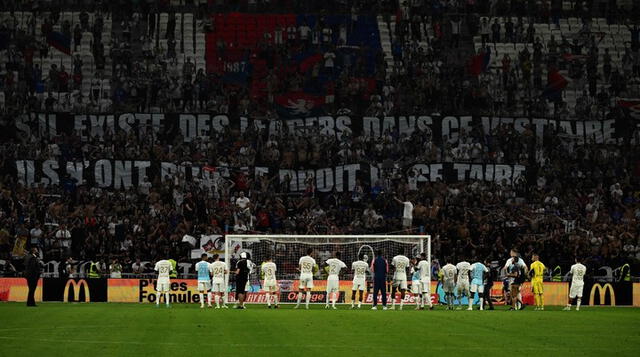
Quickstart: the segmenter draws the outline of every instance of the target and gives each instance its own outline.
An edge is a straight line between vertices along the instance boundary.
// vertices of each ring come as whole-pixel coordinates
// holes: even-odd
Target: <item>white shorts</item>
[[[161,292],[169,292],[170,290],[170,281],[168,280],[160,281],[159,279],[157,282],[156,291]]]
[[[274,292],[278,291],[278,285],[277,280],[265,280],[263,284],[263,290],[267,292]]]
[[[475,284],[471,284],[470,288],[470,292],[482,294],[484,291],[484,286],[482,285]]]
[[[421,280],[421,285],[423,294],[424,293],[430,293],[431,280]]]
[[[327,285],[326,290],[328,293],[335,292],[337,292],[339,289],[339,280],[337,279],[328,279],[327,281]]]
[[[222,293],[226,291],[225,282],[223,279],[213,279],[212,282],[211,291],[215,293]]]
[[[402,290],[407,290],[407,280],[405,279],[394,279],[392,283],[392,284],[394,287],[398,287]]]
[[[352,289],[353,291],[357,290],[364,291],[366,288],[366,280],[363,278],[353,279],[353,284]]]
[[[573,299],[573,298],[577,297],[581,298],[583,294],[583,290],[584,284],[572,284],[570,288],[569,297],[569,298]]]
[[[455,291],[455,283],[452,281],[446,281],[446,279],[443,283],[443,289],[445,293],[454,293]]]
[[[310,274],[303,274],[300,276],[299,285],[299,289],[303,289],[307,288],[310,289],[314,287],[313,280],[313,276]]]
[[[458,295],[460,295],[464,294],[468,296],[469,294],[469,283],[467,282],[459,282],[456,286],[456,291]]]
[[[207,280],[208,281],[198,281],[198,291],[207,291],[211,290],[211,282]]]
[[[422,292],[422,283],[418,280],[412,280],[411,288],[411,292],[414,294],[421,294]]]

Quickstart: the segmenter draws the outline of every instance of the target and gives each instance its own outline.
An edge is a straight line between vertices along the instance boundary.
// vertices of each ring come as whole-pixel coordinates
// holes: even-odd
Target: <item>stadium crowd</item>
[[[260,232],[291,234],[348,234],[425,232],[435,237],[433,250],[438,256],[501,257],[512,247],[519,247],[526,258],[535,250],[551,265],[569,266],[574,255],[586,256],[585,263],[591,269],[606,265],[614,267],[640,262],[640,141],[627,141],[621,145],[578,144],[558,131],[545,131],[544,140],[536,141],[531,127],[522,134],[506,123],[486,135],[480,128],[461,134],[459,140],[439,142],[417,132],[410,136],[385,133],[380,139],[348,134],[340,139],[311,130],[304,133],[281,132],[264,140],[264,134],[252,129],[242,134],[232,130],[186,144],[179,136],[168,140],[119,134],[81,142],[76,135],[61,135],[53,140],[33,138],[9,138],[0,145],[0,255],[5,273],[21,268],[19,260],[10,263],[15,240],[26,237],[28,247],[38,246],[44,259],[118,259],[125,272],[138,272],[140,261],[162,256],[188,262],[191,247],[181,241],[184,235]],[[29,41],[39,29],[18,27],[8,16],[0,24],[3,66],[0,70],[2,127],[11,127],[16,114],[45,111],[70,111],[75,113],[204,111],[276,119],[273,98],[293,88],[310,86],[334,66],[341,69],[321,109],[326,113],[378,116],[428,112],[517,115],[583,119],[623,116],[615,106],[618,97],[639,97],[640,60],[637,10],[626,11],[601,1],[576,2],[568,12],[558,8],[558,1],[326,1],[189,1],[175,8],[169,1],[112,2],[52,1],[31,2],[2,1],[2,9],[26,9],[56,25],[56,4],[72,2],[84,11],[95,12],[94,22],[77,30],[93,32],[100,39],[100,18],[113,17],[115,31],[107,55],[98,40],[91,46],[96,70],[92,78],[100,84],[111,72],[109,93],[96,89],[82,96],[82,61],[76,58],[72,69],[34,68],[32,57],[47,56],[48,44]],[[212,11],[311,12],[315,13],[382,14],[387,24],[395,23],[392,51],[395,65],[390,69],[381,50],[362,51],[355,57],[336,57],[333,44],[316,44],[324,59],[310,75],[271,73],[265,77],[266,92],[256,97],[245,87],[232,85],[186,61],[178,68],[175,49],[152,46],[149,15],[161,11],[196,11],[205,32],[217,25],[205,16]],[[23,187],[11,174],[15,159],[95,159],[99,158],[138,159],[201,163],[225,169],[213,181],[182,176],[150,178],[132,190],[103,190],[65,177],[58,186]],[[481,16],[526,15],[538,22],[552,22],[569,15],[584,19],[585,28],[602,3],[609,23],[629,24],[631,41],[620,68],[613,68],[606,61],[598,67],[598,41],[593,37],[579,43],[541,43],[521,21],[507,26],[505,40],[532,44],[515,59],[500,56],[502,65],[473,74],[469,67],[473,37],[480,35],[484,50],[500,40],[501,31],[481,20]],[[317,192],[313,178],[306,180],[304,192],[293,192],[289,181],[238,169],[247,166],[313,168],[357,162],[381,162],[392,159],[394,168],[386,171],[380,180],[369,187],[358,181],[353,192]],[[422,182],[409,167],[414,162],[454,162],[480,163],[522,163],[529,167],[527,175],[517,178],[514,183],[473,181],[464,183]],[[543,72],[570,67],[575,88],[589,87],[571,109],[560,99],[544,98]],[[291,58],[303,41],[286,41],[260,50],[273,68]],[[356,80],[366,75],[375,81],[372,88]],[[588,53],[582,60],[567,61],[564,54],[579,55]],[[410,211],[393,198],[413,204]],[[374,66],[367,70],[365,62],[372,57]],[[297,39],[308,30],[295,29]],[[121,19],[133,12],[132,21]]]

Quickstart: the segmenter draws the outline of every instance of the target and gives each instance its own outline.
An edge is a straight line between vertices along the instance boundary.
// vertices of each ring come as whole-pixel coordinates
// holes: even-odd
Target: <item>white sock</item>
[[[157,293],[156,305],[159,305],[160,303],[161,293]]]
[[[578,298],[577,301],[576,305],[578,306],[575,308],[579,309],[581,304],[581,298]]]
[[[212,302],[212,294],[213,293],[209,292],[208,291],[207,296],[208,305],[211,306]]]
[[[299,292],[297,298],[297,304],[296,306],[300,305],[302,298],[302,292]]]
[[[404,300],[405,299],[401,298],[400,303],[400,308],[402,308],[404,304]]]
[[[266,295],[267,305],[270,306],[271,306],[271,296],[268,292]]]
[[[483,310],[483,305],[484,299],[481,297],[479,300],[480,306],[480,310]]]
[[[336,298],[337,293],[334,293],[331,300],[332,302],[332,306],[335,307],[336,302],[337,298],[337,296]]]
[[[473,302],[473,297],[468,297],[468,307],[471,308],[472,308]]]
[[[326,303],[327,307],[329,305],[331,293],[329,292],[327,292],[326,299]]]
[[[217,295],[215,295],[214,298],[216,306],[216,307],[220,307],[220,304],[221,296]]]
[[[396,297],[395,293],[392,297],[392,307],[395,307],[396,303]]]
[[[165,299],[166,305],[169,305],[170,303],[169,294],[167,291],[165,294]]]
[[[201,304],[201,306],[204,306],[204,295],[203,293],[199,293],[199,297]]]
[[[430,296],[430,294],[427,294],[423,299],[422,305],[424,308],[424,300],[426,299],[428,302],[428,306],[431,308],[433,306]]]
[[[274,303],[277,307],[278,306],[279,294],[279,292],[277,292],[273,295]]]
[[[416,305],[417,307],[421,306],[421,300],[422,300],[420,295],[416,296]]]
[[[311,294],[308,290],[306,293],[306,307],[308,308],[311,296]]]

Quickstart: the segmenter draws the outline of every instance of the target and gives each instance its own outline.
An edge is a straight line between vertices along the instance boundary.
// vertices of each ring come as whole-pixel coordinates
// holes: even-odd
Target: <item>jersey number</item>
[[[308,272],[310,272],[312,269],[312,265],[313,264],[309,263],[306,262],[302,264],[303,268],[303,271]]]

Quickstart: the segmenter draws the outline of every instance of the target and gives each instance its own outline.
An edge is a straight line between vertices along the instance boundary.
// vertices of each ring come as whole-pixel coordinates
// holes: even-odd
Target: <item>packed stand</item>
[[[556,132],[537,143],[530,129],[521,134],[510,125],[501,125],[488,135],[476,127],[456,141],[435,142],[429,135],[398,136],[387,132],[379,140],[350,134],[339,139],[311,131],[303,134],[281,133],[264,141],[262,133],[229,131],[211,136],[210,141],[118,135],[82,142],[71,134],[48,142],[18,137],[1,143],[3,172],[12,172],[14,159],[145,159],[206,164],[222,168],[214,180],[152,177],[133,191],[102,190],[65,177],[59,187],[23,187],[7,174],[0,181],[0,258],[6,275],[21,265],[10,257],[16,238],[27,237],[27,245],[39,247],[45,260],[100,259],[106,272],[116,257],[126,273],[141,273],[141,263],[161,256],[189,262],[189,245],[181,241],[184,235],[260,232],[291,234],[348,234],[424,232],[435,238],[432,250],[442,257],[472,252],[472,256],[500,258],[514,245],[527,255],[536,250],[552,265],[568,265],[576,254],[587,256],[587,267],[616,266],[640,261],[640,154],[629,145],[579,145]],[[11,125],[12,114],[35,111],[109,112],[114,111],[201,111],[277,119],[277,97],[301,89],[322,97],[319,109],[325,113],[375,116],[414,113],[456,113],[593,117],[622,114],[610,110],[616,96],[634,96],[633,76],[637,77],[638,39],[637,25],[607,7],[607,24],[629,24],[630,44],[622,62],[624,73],[608,72],[588,55],[567,67],[578,81],[597,77],[596,89],[577,102],[574,114],[561,102],[541,96],[547,85],[542,75],[555,66],[562,70],[564,40],[555,45],[536,41],[536,32],[526,29],[523,17],[506,30],[510,15],[532,14],[530,23],[553,22],[571,16],[591,19],[584,8],[559,10],[554,0],[530,11],[514,2],[449,2],[418,0],[404,2],[338,1],[340,6],[325,12],[319,2],[214,1],[173,7],[165,2],[143,2],[143,7],[130,9],[134,16],[124,19],[125,12],[105,4],[90,10],[94,22],[85,24],[79,15],[80,47],[86,31],[93,34],[90,50],[95,66],[87,92],[85,65],[73,66],[77,79],[60,69],[44,77],[32,58],[47,58],[48,45],[29,49],[25,38],[47,37],[32,26],[22,29],[10,22],[2,22],[2,82],[4,125]],[[376,163],[391,159],[394,165],[369,187],[358,181],[353,192],[317,192],[313,176],[304,182],[305,190],[291,190],[292,182],[238,169],[247,166],[316,168],[355,162]],[[534,170],[514,183],[425,183],[409,168],[413,162],[524,163]],[[276,12],[280,10],[319,14],[254,24],[274,27],[274,31],[256,38],[250,30],[245,37],[254,76],[248,78],[204,65],[201,57],[227,53],[237,44],[224,35],[223,26],[249,28],[246,13],[210,17],[211,12],[253,11]],[[494,60],[500,58],[499,68],[470,69],[469,59],[475,56],[472,37],[479,36],[481,53],[489,47]],[[363,32],[360,42],[375,38],[382,44],[377,48],[349,44],[358,27],[374,23],[385,32]],[[114,23],[108,54],[101,50],[100,18]],[[497,50],[507,43],[528,43],[526,52],[510,60]],[[68,26],[51,12],[31,12],[68,35]],[[189,16],[176,16],[194,8],[193,37],[183,36]],[[499,22],[499,31],[488,32],[481,14]],[[588,41],[571,49],[591,54],[598,48]],[[203,53],[199,33],[215,43]],[[413,209],[406,213],[404,202],[411,202]],[[403,218],[412,218],[410,226],[403,225]]]
[[[587,255],[594,266],[619,266],[621,262],[637,262],[640,257],[637,223],[640,218],[640,157],[637,151],[625,151],[625,147],[600,145],[579,146],[558,136],[550,136],[546,146],[536,145],[531,132],[520,134],[505,124],[486,137],[480,130],[465,134],[458,144],[446,144],[442,148],[417,135],[399,138],[389,135],[380,140],[352,137],[341,140],[316,134],[274,137],[264,143],[256,133],[224,133],[209,143],[198,142],[183,144],[178,137],[173,145],[137,142],[135,137],[114,138],[113,145],[86,143],[86,152],[72,153],[81,157],[145,158],[153,155],[162,160],[185,160],[206,163],[221,168],[214,181],[197,178],[187,182],[181,175],[144,181],[136,190],[116,191],[88,187],[69,178],[63,178],[60,187],[22,187],[10,176],[2,177],[2,258],[8,260],[15,237],[28,237],[29,245],[40,247],[48,260],[67,257],[119,257],[128,269],[136,258],[148,260],[160,255],[187,260],[191,247],[181,242],[184,235],[260,232],[291,234],[349,234],[419,232],[421,227],[435,238],[433,250],[442,256],[473,251],[473,255],[499,257],[505,249],[516,246],[527,252],[534,250],[542,252],[552,264],[568,263],[575,253]],[[281,167],[300,165],[311,168],[348,162],[379,162],[386,158],[394,158],[397,167],[406,167],[415,160],[427,162],[481,162],[528,161],[533,151],[537,168],[534,183],[520,176],[514,184],[476,182],[452,184],[419,182],[416,173],[399,169],[391,170],[369,188],[358,181],[353,192],[317,192],[313,175],[306,180],[304,191],[291,192],[292,181],[251,174],[236,168],[252,164],[273,167],[274,163],[282,163]],[[16,141],[2,144],[3,165],[8,173],[15,157],[48,158],[75,145],[70,136],[53,143],[36,145]],[[403,226],[404,206],[392,198],[413,203],[411,226]]]

